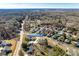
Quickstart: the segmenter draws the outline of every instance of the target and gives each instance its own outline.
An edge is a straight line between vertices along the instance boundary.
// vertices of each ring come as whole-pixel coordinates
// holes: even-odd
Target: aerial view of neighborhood
[[[0,9],[0,56],[79,56],[79,9]]]

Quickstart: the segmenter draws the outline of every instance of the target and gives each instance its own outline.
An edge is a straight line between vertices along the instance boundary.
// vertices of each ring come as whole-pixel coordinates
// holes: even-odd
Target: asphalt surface
[[[22,29],[21,27],[22,31],[20,31],[20,39],[17,43],[17,45],[13,55],[16,56],[18,56],[19,52],[21,48],[22,41],[24,32],[23,33],[23,29],[24,21],[23,21],[22,25]]]
[[[20,25],[22,25],[20,33],[20,39],[17,43],[17,45],[15,51],[13,55],[15,56],[19,56],[19,52],[21,48],[23,38],[24,38],[25,33],[24,32],[24,28],[23,28],[25,23],[25,19],[22,24]],[[27,54],[26,53],[26,55],[27,55]]]

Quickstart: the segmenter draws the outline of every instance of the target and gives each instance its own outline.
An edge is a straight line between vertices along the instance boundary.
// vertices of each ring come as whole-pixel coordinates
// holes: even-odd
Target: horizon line
[[[79,3],[7,3],[5,4],[0,4],[0,9],[33,9],[37,8],[37,9],[41,8],[42,9],[46,8],[51,9],[59,9],[57,8],[64,9],[62,8],[67,9],[79,9]]]

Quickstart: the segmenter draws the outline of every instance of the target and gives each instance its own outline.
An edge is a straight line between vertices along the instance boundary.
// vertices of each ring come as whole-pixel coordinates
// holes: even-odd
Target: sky
[[[21,9],[25,8],[23,9],[28,8],[60,8],[69,9],[74,8],[75,9],[79,9],[79,3],[0,3],[0,9]]]
[[[79,3],[79,0],[0,0],[0,3]]]

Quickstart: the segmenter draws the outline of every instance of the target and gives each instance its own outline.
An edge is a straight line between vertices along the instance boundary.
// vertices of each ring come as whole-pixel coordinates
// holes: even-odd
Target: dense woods
[[[21,25],[22,21],[25,17],[24,18],[25,14],[24,16],[25,12],[23,15],[23,12],[12,12],[14,11],[8,12],[9,11],[6,12],[2,12],[4,13],[0,12],[0,40],[4,40],[14,38],[17,36],[18,36],[18,35],[20,32]]]

